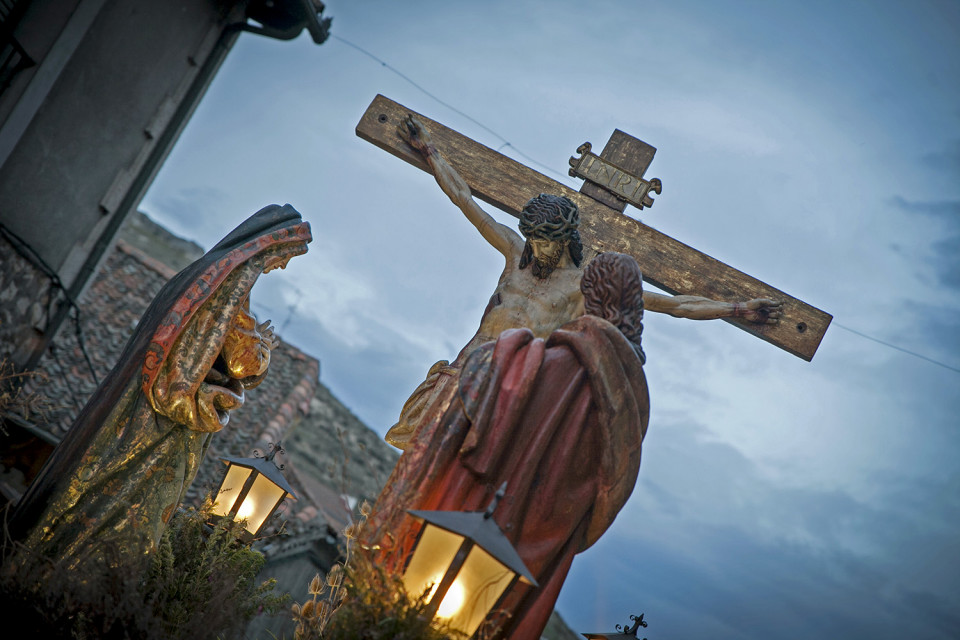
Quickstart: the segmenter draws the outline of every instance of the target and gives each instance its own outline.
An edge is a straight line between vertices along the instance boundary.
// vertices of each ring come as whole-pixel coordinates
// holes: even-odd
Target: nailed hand
[[[782,303],[770,299],[758,298],[743,303],[744,310],[742,315],[748,321],[759,324],[778,324],[782,315]]]
[[[408,114],[397,128],[398,133],[402,139],[424,156],[429,155],[429,150],[433,148],[432,140],[429,133],[418,119],[411,114]]]

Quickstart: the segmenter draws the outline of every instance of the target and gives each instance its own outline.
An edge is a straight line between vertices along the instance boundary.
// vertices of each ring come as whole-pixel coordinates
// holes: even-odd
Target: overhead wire
[[[37,267],[48,279],[52,287],[60,291],[71,308],[71,313],[75,328],[75,333],[78,346],[90,372],[96,386],[99,386],[99,380],[85,344],[85,339],[80,318],[80,310],[77,303],[63,284],[58,274],[42,257],[32,246],[7,227],[0,222],[0,234],[7,240],[17,253]]]
[[[395,67],[391,65],[374,54],[356,44],[331,33],[331,37],[362,53],[407,82],[425,95],[478,126],[502,142],[497,151],[509,146],[517,155],[562,179],[567,177],[552,168],[521,151],[506,138],[491,128],[445,101],[441,99]]]
[[[832,325],[849,332],[887,347],[923,360],[955,372],[960,373],[960,368],[955,367],[945,363],[904,348],[891,343],[871,336],[854,329],[833,321]]]
[[[430,98],[478,126],[500,140],[502,144],[497,148],[498,152],[508,146],[516,153],[532,163],[557,176],[565,177],[564,175],[524,153],[515,146],[506,138],[489,127],[461,110],[441,99],[395,67],[362,47],[337,35],[331,34],[333,38],[362,53],[406,81],[418,90]],[[841,324],[834,321],[833,325],[859,336],[903,353],[955,372],[960,373],[960,369],[942,362],[869,335]]]

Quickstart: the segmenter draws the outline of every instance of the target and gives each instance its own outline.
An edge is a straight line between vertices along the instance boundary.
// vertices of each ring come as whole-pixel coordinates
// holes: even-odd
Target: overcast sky
[[[552,176],[577,189],[565,161],[587,139],[599,150],[618,127],[659,149],[647,176],[662,178],[664,189],[652,209],[627,214],[836,316],[815,358],[809,364],[721,322],[701,323],[647,314],[644,336],[652,412],[637,489],[601,542],[577,558],[557,607],[576,631],[608,630],[645,611],[650,639],[955,638],[960,634],[960,78],[960,4],[953,2],[827,1],[767,2],[624,1],[354,2],[328,0],[334,36],[319,48],[305,37],[286,43],[243,34],[140,207],[170,229],[207,247],[264,204],[291,202],[314,227],[311,252],[256,287],[254,311],[275,321],[284,339],[321,359],[321,380],[373,429],[383,434],[433,361],[453,357],[474,332],[503,263],[428,176],[354,136],[354,126],[379,92],[496,149],[519,159],[514,148],[552,168]],[[451,110],[339,38],[362,47],[500,136]],[[939,366],[855,335],[850,328],[941,362]]]

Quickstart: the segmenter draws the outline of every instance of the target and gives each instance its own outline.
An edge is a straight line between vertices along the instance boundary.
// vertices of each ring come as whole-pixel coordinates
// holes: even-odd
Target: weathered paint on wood
[[[577,203],[581,212],[581,235],[585,246],[595,251],[618,251],[632,255],[638,262],[647,281],[672,294],[697,295],[717,300],[738,301],[761,297],[782,301],[783,317],[778,325],[756,325],[738,318],[724,320],[807,361],[812,359],[833,316],[729,266],[607,206],[393,101],[378,94],[357,125],[356,135],[427,172],[427,167],[419,155],[398,136],[396,128],[406,114],[414,114],[426,125],[437,148],[471,188],[475,197],[517,217],[529,198],[540,193],[551,193],[565,196]]]

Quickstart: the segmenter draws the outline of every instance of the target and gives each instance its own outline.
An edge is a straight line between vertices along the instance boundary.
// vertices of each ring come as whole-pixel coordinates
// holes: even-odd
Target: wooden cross
[[[577,192],[564,185],[393,101],[378,94],[355,129],[358,136],[425,171],[430,171],[421,156],[402,140],[396,130],[404,117],[412,113],[424,123],[445,159],[465,180],[476,197],[516,217],[530,198],[541,193],[563,195],[574,201],[580,209],[580,232],[584,245],[597,252],[616,251],[632,255],[640,265],[644,280],[672,294],[695,295],[721,301],[736,301],[768,297],[783,302],[781,322],[775,325],[756,325],[739,318],[724,318],[728,322],[807,361],[812,359],[833,316],[665,235],[622,213],[626,203],[589,181]],[[640,178],[653,158],[653,147],[617,130],[599,157]]]

